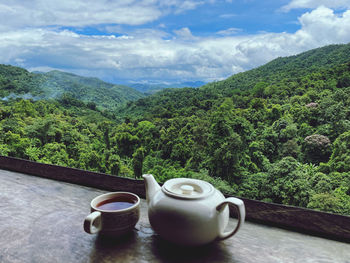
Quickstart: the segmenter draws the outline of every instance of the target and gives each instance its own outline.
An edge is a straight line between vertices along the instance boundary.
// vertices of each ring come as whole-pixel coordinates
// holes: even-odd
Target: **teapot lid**
[[[196,199],[205,197],[209,195],[214,191],[214,187],[210,184],[204,181],[195,179],[183,178],[175,178],[167,181],[166,181],[162,187],[162,191],[166,194],[171,196],[176,197],[187,199]]]

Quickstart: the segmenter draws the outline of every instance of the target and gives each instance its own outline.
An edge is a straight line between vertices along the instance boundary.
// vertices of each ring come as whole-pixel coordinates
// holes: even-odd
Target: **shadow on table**
[[[166,241],[157,235],[142,236],[135,231],[123,237],[116,239],[100,236],[96,236],[94,248],[91,252],[90,257],[90,262],[182,262],[235,262],[235,261],[224,242],[214,242],[205,246],[195,247],[182,247]]]
[[[97,235],[95,241],[93,249],[90,254],[90,262],[133,262],[132,258],[135,256],[133,252],[137,249],[137,234],[132,232],[122,237],[114,238]]]
[[[223,242],[214,242],[210,244],[202,246],[194,247],[185,247],[173,244],[165,240],[158,236],[155,236],[151,244],[151,248],[154,255],[161,262],[230,262],[234,263],[236,261],[232,258],[232,254],[227,251],[227,248]]]

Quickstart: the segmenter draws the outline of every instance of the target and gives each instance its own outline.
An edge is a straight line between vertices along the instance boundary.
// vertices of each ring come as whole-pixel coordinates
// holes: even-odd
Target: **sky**
[[[276,58],[294,55],[315,48],[331,44],[350,43],[350,0],[184,0],[59,0],[0,0],[0,64],[8,64],[25,68],[31,71],[42,71],[59,70],[85,76],[97,77],[106,81],[118,84],[146,83],[159,84],[169,84],[194,81],[210,82],[224,79],[234,74],[248,70],[264,64]]]

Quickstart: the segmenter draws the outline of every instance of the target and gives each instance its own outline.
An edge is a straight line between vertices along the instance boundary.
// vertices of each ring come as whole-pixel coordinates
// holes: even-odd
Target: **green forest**
[[[160,183],[175,177],[188,177],[206,180],[225,193],[257,200],[304,207],[340,214],[350,215],[350,44],[327,46],[289,57],[276,59],[258,68],[234,75],[225,80],[207,84],[199,88],[165,89],[150,96],[136,95],[118,102],[86,98],[100,95],[94,89],[82,99],[74,89],[66,89],[58,98],[40,98],[44,88],[38,84],[37,75],[16,67],[0,65],[0,94],[3,98],[0,102],[0,155],[17,157],[34,161],[102,172],[108,174],[141,179],[142,173],[152,173]],[[34,97],[28,100],[19,95],[31,93]],[[75,81],[76,89],[82,90],[79,83]],[[11,98],[8,94],[18,94]],[[102,96],[109,96],[105,91]]]

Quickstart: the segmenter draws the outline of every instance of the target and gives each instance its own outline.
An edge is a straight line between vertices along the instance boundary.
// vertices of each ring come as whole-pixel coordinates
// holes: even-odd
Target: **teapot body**
[[[224,195],[207,182],[199,180],[186,178],[176,178],[166,181],[161,188],[151,174],[144,175],[148,208],[148,215],[151,226],[161,237],[169,241],[180,245],[191,246],[197,246],[209,243],[217,239],[222,240],[233,236],[243,224],[245,217],[245,209],[243,201],[237,198],[231,197],[225,199]],[[229,220],[229,206],[234,207],[238,213],[238,222],[235,228],[229,231],[225,230]]]
[[[163,238],[171,242],[182,245],[196,246],[205,244],[214,241],[224,229],[227,226],[229,218],[229,210],[227,206],[220,212],[216,208],[225,198],[219,191],[215,190],[210,195],[205,198],[193,199],[174,198],[169,196],[160,189],[153,197],[149,204],[148,214],[150,223],[153,229]]]

